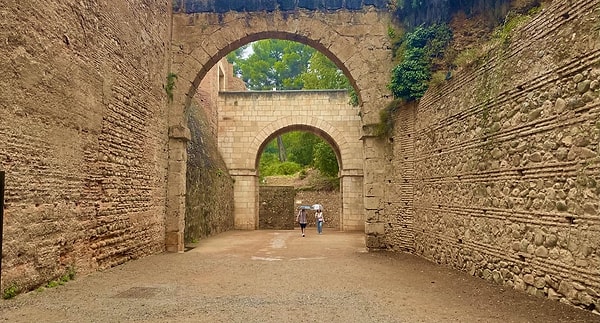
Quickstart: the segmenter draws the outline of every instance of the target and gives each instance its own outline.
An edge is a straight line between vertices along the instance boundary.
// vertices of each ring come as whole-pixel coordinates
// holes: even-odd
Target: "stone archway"
[[[360,105],[360,129],[366,129],[379,121],[379,110],[392,99],[386,87],[387,79],[380,76],[388,74],[392,67],[391,46],[387,33],[393,17],[389,11],[366,7],[359,11],[340,10],[334,11],[321,11],[299,10],[290,13],[278,11],[177,14],[173,17],[172,62],[169,72],[177,75],[169,116],[169,165],[166,225],[166,248],[170,251],[182,251],[185,208],[185,149],[190,132],[185,128],[185,111],[190,105],[200,82],[211,68],[228,53],[244,45],[257,40],[272,38],[301,42],[318,50],[334,62],[346,75],[358,94]],[[372,196],[362,197],[363,186],[381,180],[382,171],[366,173],[363,181],[363,165],[383,165],[383,156],[373,148],[376,144],[368,132],[361,135],[363,150],[360,166],[348,171],[342,172],[342,176],[358,178],[353,185],[361,185],[361,194],[355,198],[379,210],[381,197]],[[256,175],[245,170],[236,175],[249,178]],[[235,185],[256,185],[249,181],[239,180]],[[362,206],[360,213],[374,213],[378,210],[367,210]]]
[[[235,202],[235,228],[240,229],[256,229],[258,224],[258,162],[264,146],[273,138],[282,133],[297,130],[301,130],[311,132],[323,138],[333,147],[339,163],[342,198],[342,216],[340,230],[364,230],[364,218],[362,193],[363,187],[363,164],[361,134],[361,123],[357,109],[349,105],[347,91],[266,91],[264,92],[221,92],[218,99],[219,115],[218,145],[229,172],[235,179],[234,190]]]

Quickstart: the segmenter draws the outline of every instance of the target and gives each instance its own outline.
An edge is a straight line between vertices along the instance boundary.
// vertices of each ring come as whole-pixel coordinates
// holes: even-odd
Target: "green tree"
[[[285,144],[289,153],[289,160],[295,162],[304,167],[311,166],[313,165],[314,146],[323,140],[321,138],[309,132],[293,131],[283,135]]]
[[[350,97],[350,103],[354,106],[358,106],[358,98],[357,94],[347,78],[339,68],[330,60],[320,52],[316,51],[309,61],[309,65],[306,71],[301,75],[304,85],[304,89],[347,89]]]
[[[264,40],[260,40],[238,49],[227,56],[229,61],[233,63],[235,73],[243,79],[248,89],[255,90],[271,90],[274,88],[282,90],[298,90],[303,88],[303,84],[302,80],[299,76],[306,71],[309,60],[315,51],[312,47],[307,46],[303,44],[291,41],[274,39],[268,39]],[[250,52],[247,56],[243,54]]]
[[[314,158],[314,164],[315,168],[319,170],[322,174],[331,177],[336,177],[338,174],[339,168],[335,154],[330,146],[323,141],[315,145]]]
[[[304,89],[346,89],[350,87],[348,79],[345,76],[337,67],[333,62],[320,52],[314,52],[309,61],[309,65],[306,71],[300,76],[304,84]]]
[[[239,48],[227,56],[228,60],[233,63],[235,74],[242,78],[245,83],[247,88],[253,90],[269,90],[273,89],[286,90],[298,90],[303,88],[302,80],[299,76],[306,71],[309,60],[316,51],[312,48],[301,43],[291,41],[274,39],[261,40]],[[279,160],[284,163],[287,159],[287,153],[281,137],[277,137],[277,141],[279,154]],[[248,52],[252,52],[248,55],[244,55]]]

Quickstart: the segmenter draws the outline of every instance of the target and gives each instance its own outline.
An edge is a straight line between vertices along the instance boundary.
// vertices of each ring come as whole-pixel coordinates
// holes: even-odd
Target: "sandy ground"
[[[0,301],[0,322],[503,322],[600,322],[600,316],[559,303],[533,297],[526,294],[507,289],[407,254],[379,252],[367,253],[364,248],[364,233],[325,232],[317,236],[313,227],[303,239],[298,231],[232,231],[201,241],[196,248],[182,254],[161,254],[134,261],[112,269],[77,278],[63,286],[18,296],[14,299]]]

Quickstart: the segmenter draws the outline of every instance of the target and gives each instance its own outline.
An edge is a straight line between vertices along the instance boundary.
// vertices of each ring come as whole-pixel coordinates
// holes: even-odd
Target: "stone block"
[[[384,223],[373,223],[367,222],[363,225],[365,225],[365,234],[368,235],[372,235],[376,236],[380,235],[384,235],[385,231],[384,228]]]
[[[191,138],[191,134],[190,130],[186,127],[181,125],[177,125],[169,127],[169,138],[173,139],[177,139],[185,141],[189,141]]]
[[[364,205],[365,209],[369,210],[373,210],[381,208],[380,207],[380,201],[381,201],[380,197],[365,197],[364,200]]]

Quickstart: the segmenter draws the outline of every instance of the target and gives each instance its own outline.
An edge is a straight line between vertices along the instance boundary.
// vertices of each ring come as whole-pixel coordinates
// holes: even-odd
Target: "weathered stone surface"
[[[198,88],[198,97],[188,109],[187,128],[183,130],[182,136],[189,132],[189,141],[187,145],[185,215],[185,243],[192,243],[212,235],[231,230],[234,224],[233,205],[233,180],[227,171],[227,167],[220,155],[215,138],[217,133],[217,107],[214,99],[222,85],[218,84],[219,74],[223,73],[222,77],[226,79],[227,86],[232,89],[245,89],[244,85],[237,82],[233,75],[232,67],[222,59],[207,75]]]
[[[296,189],[296,203],[300,202],[304,205],[322,204],[323,208],[323,212],[325,220],[323,227],[335,230],[341,229],[342,213],[342,201],[340,191],[313,191],[301,189]],[[310,214],[313,215],[308,217],[308,226],[314,226],[315,224],[314,212]]]
[[[379,121],[379,112],[390,100],[386,76],[393,66],[388,33],[392,15],[371,8],[334,12],[325,20],[301,9],[294,18],[275,10],[275,2],[239,1],[218,4],[202,1],[176,2],[175,9],[203,6],[220,14],[177,15],[172,25],[164,2],[138,1],[92,8],[83,2],[74,4],[51,3],[41,17],[30,0],[4,10],[0,56],[7,58],[0,67],[10,76],[0,91],[4,116],[0,121],[5,149],[0,156],[2,168],[8,170],[3,282],[24,281],[25,288],[41,284],[73,265],[83,272],[109,267],[164,249],[164,243],[181,252],[189,155],[182,141],[205,136],[172,131],[170,142],[168,127],[188,125],[186,115],[199,92],[197,86],[219,59],[236,47],[264,37],[300,40],[333,57],[356,87],[361,103],[359,124],[368,128]],[[593,233],[600,192],[584,178],[598,179],[597,157],[600,152],[597,104],[598,78],[598,0],[568,2],[561,0],[550,2],[539,15],[519,26],[506,44],[482,58],[483,64],[460,67],[449,81],[431,90],[417,103],[404,105],[397,115],[394,141],[385,142],[365,133],[346,137],[314,119],[272,120],[252,147],[257,148],[271,135],[291,125],[331,131],[330,138],[349,138],[344,142],[361,145],[364,156],[348,159],[357,166],[344,171],[345,210],[360,209],[347,221],[355,229],[364,226],[364,187],[385,187],[369,192],[368,205],[372,212],[367,228],[366,247],[405,250],[542,297],[540,276],[549,271],[554,278],[543,278],[551,295],[569,304],[598,305],[598,295],[591,292],[598,283],[585,280],[598,272],[597,252],[586,247],[599,245]],[[226,157],[250,164],[235,170],[234,190],[256,192],[255,148],[249,156],[228,152]],[[177,74],[173,103],[168,100],[163,83],[169,71]],[[255,209],[257,193],[235,200],[237,209]],[[233,225],[254,230],[255,213],[246,213]],[[327,10],[357,1],[322,3]],[[246,154],[251,143],[242,141],[233,148]],[[575,284],[555,277],[572,277],[584,273]],[[507,263],[513,275],[504,275],[502,262]],[[266,15],[234,12],[258,9]],[[568,6],[571,19],[563,19]],[[340,155],[353,156],[341,148]]]
[[[527,275],[523,275],[523,281],[529,285],[534,285],[535,280],[534,276],[530,274],[525,274]]]
[[[365,219],[364,215],[365,203],[369,209],[378,209],[383,192],[381,184],[371,186],[368,192],[371,196],[365,200],[363,196],[364,188],[362,184],[363,170],[362,146],[360,141],[351,139],[360,137],[360,119],[355,108],[348,104],[348,95],[345,91],[332,90],[328,91],[221,91],[217,99],[218,114],[219,118],[217,136],[218,146],[227,169],[243,170],[245,176],[257,176],[257,161],[265,145],[276,137],[282,131],[306,131],[320,136],[332,145],[340,160],[340,180],[342,196],[342,217],[339,223],[343,226],[342,230],[363,230]],[[245,217],[250,228],[256,228],[250,223],[258,218],[253,207],[241,205],[235,208],[235,218]],[[234,192],[236,201],[253,199],[259,196],[255,186],[249,185],[240,188]],[[302,115],[297,115],[300,110]]]
[[[414,129],[409,146],[414,147],[413,164],[404,163],[399,156],[391,160],[393,166],[413,175],[412,189],[402,188],[414,206],[412,213],[413,226],[394,226],[392,236],[414,235],[414,252],[436,262],[446,250],[471,251],[461,262],[470,264],[468,272],[495,280],[494,271],[501,262],[508,263],[517,258],[520,263],[509,269],[513,276],[501,275],[504,283],[537,296],[550,297],[574,304],[582,304],[590,300],[586,297],[577,298],[569,284],[556,278],[576,276],[575,272],[593,276],[599,264],[586,245],[594,240],[591,227],[600,205],[600,191],[590,187],[586,178],[598,178],[600,169],[597,165],[600,136],[597,123],[598,82],[598,58],[590,53],[587,40],[575,46],[567,35],[567,30],[585,30],[594,43],[600,43],[600,35],[595,30],[598,18],[591,14],[581,14],[581,23],[562,22],[554,27],[566,33],[543,34],[544,27],[534,21],[538,19],[549,21],[562,15],[561,4],[567,5],[563,0],[546,7],[543,15],[520,30],[529,36],[512,38],[509,46],[495,51],[482,65],[454,73],[452,80],[427,92],[420,102],[412,123],[406,123],[394,133],[394,137],[406,136],[406,129]],[[544,41],[544,57],[555,57],[552,61],[541,61],[536,45]],[[596,280],[582,278],[577,281],[588,288],[597,284]],[[590,60],[577,68],[570,63],[574,61],[581,62],[580,56]],[[393,149],[401,151],[407,143],[393,143]],[[577,2],[572,8],[588,8],[583,2]],[[447,257],[450,266],[465,268]],[[390,209],[403,208],[401,203],[393,202]],[[408,119],[400,108],[398,119]],[[390,222],[395,215],[385,210]],[[545,272],[552,273],[553,278],[545,279]],[[599,7],[600,3],[594,2],[590,9]]]
[[[270,229],[287,230],[294,229],[295,223],[295,216],[297,211],[295,208],[295,203],[296,191],[294,187],[290,186],[261,186],[259,196],[259,229]]]
[[[107,6],[75,1],[43,1],[3,2],[0,35],[0,68],[4,75],[0,92],[0,169],[6,170],[6,181],[1,290],[15,282],[24,291],[45,284],[73,268],[80,274],[121,264],[129,260],[163,251],[165,247],[165,219],[167,163],[168,115],[163,81],[167,75],[166,54],[169,41],[169,18],[164,1],[146,1],[115,2]]]
[[[260,12],[264,11],[271,12],[277,10],[288,11],[292,12],[303,9],[323,11],[344,9],[347,10],[362,10],[366,6],[373,6],[383,10],[388,8],[388,3],[384,0],[370,0],[364,1],[348,0],[344,1],[340,0],[328,0],[324,1],[304,0],[299,0],[295,1],[289,0],[272,1],[248,0],[234,0],[228,1],[206,0],[175,0],[173,7],[176,12],[184,11],[187,13],[194,13],[211,12],[224,13],[229,11],[248,12]]]

